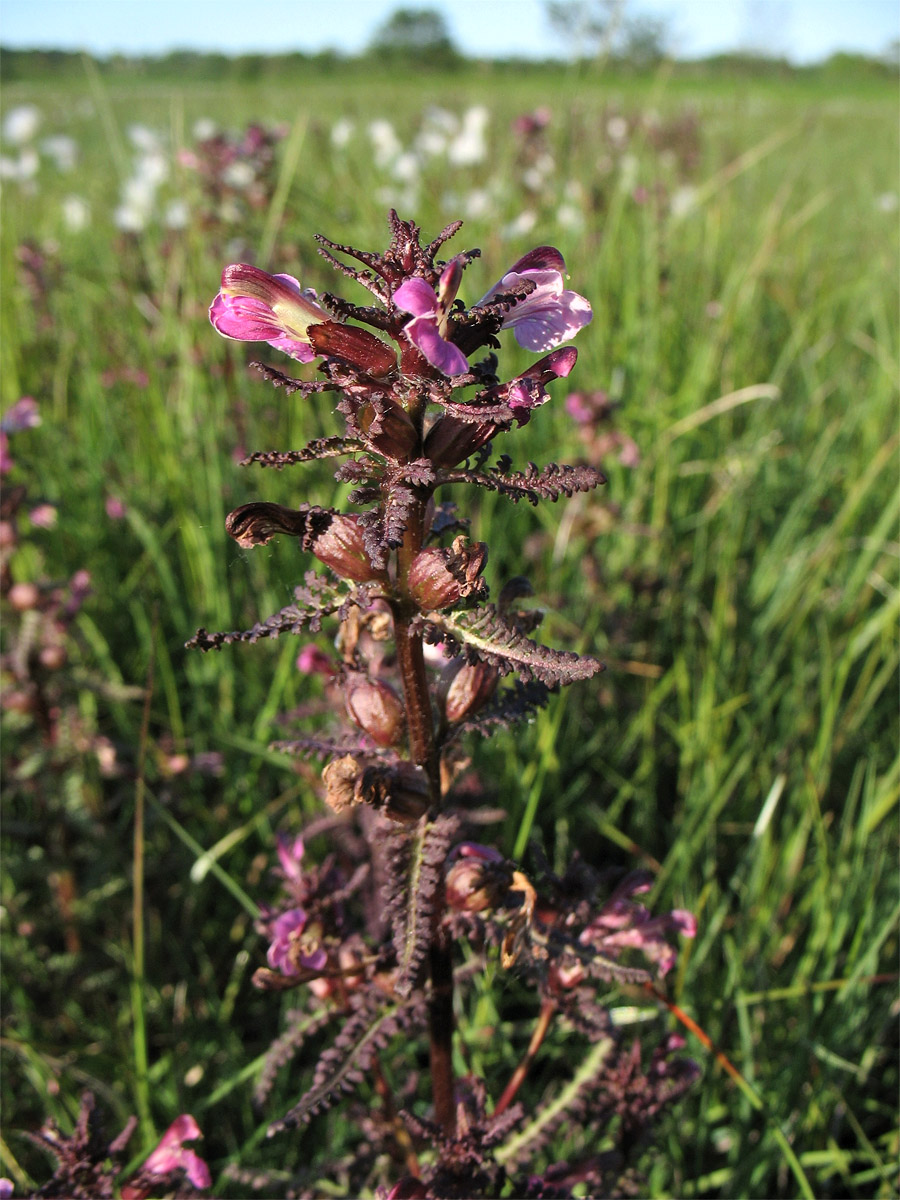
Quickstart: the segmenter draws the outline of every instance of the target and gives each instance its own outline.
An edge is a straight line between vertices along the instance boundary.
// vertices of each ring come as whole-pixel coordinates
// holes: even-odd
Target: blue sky
[[[114,52],[157,54],[175,48],[243,52],[314,51],[330,47],[352,54],[364,48],[379,25],[398,7],[436,8],[442,11],[455,42],[467,54],[543,56],[564,51],[553,39],[541,0],[393,0],[217,0],[2,0],[0,7],[0,42],[4,45],[89,50],[102,56]],[[878,54],[900,35],[900,7],[897,0],[629,0],[628,12],[663,16],[672,33],[677,53],[694,57],[723,50],[763,46],[798,61],[814,61],[840,49]]]

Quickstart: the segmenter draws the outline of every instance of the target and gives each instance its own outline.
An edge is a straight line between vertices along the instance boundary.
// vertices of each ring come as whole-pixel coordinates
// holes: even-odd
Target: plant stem
[[[423,496],[412,508],[403,544],[397,554],[397,588],[399,597],[393,606],[394,628],[397,659],[403,686],[411,760],[425,770],[429,783],[431,813],[441,808],[440,759],[436,739],[430,691],[425,668],[422,635],[411,629],[411,620],[416,610],[408,594],[407,583],[409,568],[423,541],[427,496]],[[442,887],[435,901],[429,961],[431,988],[429,1008],[430,1059],[432,1094],[436,1120],[448,1136],[454,1136],[456,1121],[452,1052],[453,1020],[453,972],[452,947],[442,924],[444,903]]]
[[[453,966],[450,940],[440,921],[443,908],[443,902],[435,910],[434,934],[429,953],[432,990],[429,1006],[430,1059],[432,1090],[435,1118],[447,1136],[452,1138],[456,1129],[456,1114],[452,1057],[453,1013]]]
[[[539,1019],[524,1057],[518,1065],[494,1110],[493,1117],[498,1117],[511,1103],[523,1081],[545,1037],[556,1009],[556,1003],[552,1000],[545,1000],[542,1005]]]

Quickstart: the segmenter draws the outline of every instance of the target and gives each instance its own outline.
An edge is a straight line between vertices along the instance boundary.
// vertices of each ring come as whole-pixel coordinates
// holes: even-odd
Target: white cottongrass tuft
[[[71,194],[64,198],[62,205],[63,222],[69,231],[75,233],[80,232],[86,228],[90,222],[90,208],[87,201],[82,196]]]
[[[41,123],[42,115],[39,109],[35,105],[23,104],[10,109],[5,115],[2,125],[2,135],[4,140],[17,145],[21,145],[30,141],[34,138]]]

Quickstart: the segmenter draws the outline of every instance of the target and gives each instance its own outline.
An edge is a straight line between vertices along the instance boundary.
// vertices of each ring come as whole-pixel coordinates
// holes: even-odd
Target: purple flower
[[[666,935],[678,934],[692,938],[696,935],[697,924],[694,915],[684,910],[675,910],[653,918],[645,906],[631,898],[649,891],[652,885],[652,875],[639,871],[629,875],[618,886],[594,919],[582,932],[579,941],[615,958],[619,950],[626,948],[638,948],[648,960],[656,964],[660,976],[664,976],[673,966],[677,957],[677,951],[666,939]]]
[[[536,352],[546,352],[574,337],[580,329],[590,322],[593,314],[589,303],[582,295],[564,289],[565,262],[559,251],[552,247],[538,247],[521,258],[482,298],[475,307],[483,306],[522,282],[527,281],[535,285],[531,292],[517,301],[504,315],[502,328],[512,328],[519,346]]]
[[[507,385],[506,402],[512,411],[519,426],[528,423],[532,410],[544,404],[550,398],[545,385],[554,379],[568,376],[574,367],[577,357],[577,351],[573,346],[551,352],[541,359]]]
[[[299,882],[302,876],[302,868],[301,864],[305,849],[302,835],[298,835],[292,841],[282,834],[278,834],[276,842],[276,848],[284,879]]]
[[[448,313],[458,290],[462,269],[458,259],[453,259],[444,270],[440,279],[437,293],[423,278],[415,277],[406,280],[393,294],[394,305],[413,316],[404,328],[405,334],[428,362],[444,375],[450,377],[467,373],[469,368],[466,357],[460,349],[446,338],[449,331]]]
[[[271,275],[249,264],[232,264],[223,269],[221,288],[209,310],[210,322],[221,335],[231,339],[249,341],[264,341],[301,362],[310,362],[317,356],[307,336],[310,326],[330,321],[329,314],[316,302],[313,290],[302,290],[298,281],[292,276],[285,274]]]
[[[37,403],[32,396],[23,396],[8,409],[0,422],[0,426],[5,434],[15,433],[41,425],[41,418]]]
[[[177,1169],[183,1169],[194,1187],[201,1189],[211,1187],[211,1176],[208,1166],[197,1154],[183,1146],[184,1141],[192,1141],[202,1136],[201,1132],[194,1118],[188,1114],[181,1114],[170,1126],[156,1147],[144,1163],[144,1167],[150,1174],[164,1176]]]
[[[337,669],[334,660],[326,653],[318,647],[308,643],[300,652],[296,661],[296,668],[300,673],[308,675],[320,675],[327,679],[333,679],[337,673]]]
[[[307,921],[307,914],[302,908],[296,908],[283,913],[277,917],[272,927],[272,941],[266,956],[269,966],[287,976],[296,976],[304,969],[321,970],[327,962],[327,954],[321,947],[314,949],[310,954],[305,952],[302,945],[302,934]]]

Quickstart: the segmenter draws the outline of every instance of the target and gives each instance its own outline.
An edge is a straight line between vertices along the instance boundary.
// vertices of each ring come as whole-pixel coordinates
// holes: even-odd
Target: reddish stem
[[[397,554],[397,599],[392,606],[398,666],[403,686],[411,760],[423,768],[429,781],[431,813],[441,808],[440,764],[430,692],[425,667],[422,634],[412,631],[411,620],[417,610],[408,594],[407,581],[410,565],[423,544],[427,495],[413,506],[403,544]],[[449,1138],[455,1134],[456,1120],[452,1055],[453,1020],[453,967],[451,942],[442,926],[444,903],[442,890],[436,897],[429,960],[431,983],[429,1018],[431,1081],[435,1118]]]
[[[495,1108],[493,1116],[498,1117],[510,1105],[529,1070],[549,1029],[552,1018],[556,1010],[556,1004],[553,999],[543,1001],[538,1021],[525,1055],[517,1067]]]

